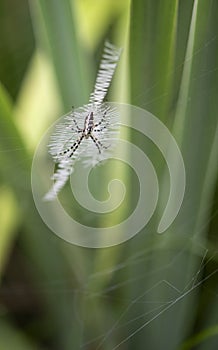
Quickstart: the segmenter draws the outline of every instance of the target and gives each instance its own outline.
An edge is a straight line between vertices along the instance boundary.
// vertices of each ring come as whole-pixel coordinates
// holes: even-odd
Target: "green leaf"
[[[7,323],[2,321],[0,321],[0,349],[5,349],[10,350],[14,349],[21,350],[34,350],[38,349],[38,346],[37,346],[26,337],[26,335],[19,330]]]
[[[28,168],[30,165],[30,159],[21,136],[16,126],[12,116],[13,111],[11,102],[9,97],[3,86],[0,83],[0,146],[1,150],[0,155],[0,161],[2,165],[0,171],[0,175],[5,182],[11,185],[16,189],[17,193],[21,193],[25,189],[26,185],[26,180]],[[14,169],[18,169],[15,173]]]
[[[217,337],[218,335],[218,325],[214,325],[196,334],[185,342],[180,349],[181,350],[190,350],[208,340],[212,337]]]
[[[11,191],[6,187],[1,186],[0,189],[0,213],[4,213],[1,218],[1,223],[0,246],[0,280],[4,269],[7,262],[11,252],[16,234],[16,227],[19,221],[19,218],[17,204],[13,195]]]
[[[30,2],[32,11],[32,15],[35,26],[36,37],[39,45],[41,47],[48,53],[52,61],[58,84],[59,92],[63,102],[64,107],[66,111],[70,110],[72,105],[76,107],[88,102],[88,98],[90,91],[90,80],[88,72],[85,67],[88,65],[88,57],[85,58],[85,53],[82,49],[77,34],[74,7],[69,1],[48,0],[46,1],[41,0],[37,2],[33,1]]]

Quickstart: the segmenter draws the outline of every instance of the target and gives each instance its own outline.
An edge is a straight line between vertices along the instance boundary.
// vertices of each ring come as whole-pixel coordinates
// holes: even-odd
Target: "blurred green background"
[[[129,350],[190,349],[213,350],[218,348],[218,243],[217,237],[218,219],[217,185],[218,155],[218,2],[214,0],[156,0],[62,0],[0,0],[0,284],[0,349],[40,349],[65,350],[80,349]],[[126,243],[108,249],[90,249],[73,246],[56,237],[43,223],[34,205],[30,182],[32,157],[42,134],[56,119],[70,110],[72,105],[76,107],[88,102],[89,94],[92,90],[105,38],[123,49],[122,57],[107,100],[131,103],[146,109],[164,122],[174,135],[183,153],[187,176],[187,185],[183,205],[173,225],[162,235],[157,235],[155,228],[165,203],[162,199],[154,217],[142,232]],[[115,169],[109,163],[106,172],[108,181],[116,172],[126,184],[128,196],[118,212],[107,218],[93,216],[93,222],[118,222],[135,208],[138,192],[138,182],[134,173],[124,165]],[[125,136],[145,151],[155,166],[159,179],[160,197],[164,199],[169,190],[165,163],[155,146],[139,133],[128,130]],[[100,196],[106,193],[105,176],[100,183],[94,190]],[[73,201],[73,213],[82,220],[85,214]]]

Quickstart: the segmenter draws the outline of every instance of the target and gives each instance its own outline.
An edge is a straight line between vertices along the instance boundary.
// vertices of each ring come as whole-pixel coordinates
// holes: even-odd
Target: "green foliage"
[[[4,1],[4,21],[0,22],[1,34],[11,27],[17,11],[24,11],[18,15],[18,27],[13,30],[16,39],[12,43],[10,35],[1,46],[0,91],[0,209],[1,224],[0,241],[0,349],[99,349],[166,349],[171,350],[197,348],[211,350],[216,348],[218,307],[217,298],[217,212],[218,106],[217,102],[218,80],[218,40],[217,27],[218,5],[214,0],[172,1],[135,0],[130,1],[66,0],[29,1],[29,8],[25,0],[9,9]],[[43,223],[34,205],[31,190],[31,164],[34,151],[42,133],[57,118],[71,109],[72,105],[76,107],[88,102],[99,61],[100,54],[105,38],[123,47],[123,54],[110,95],[117,101],[127,101],[148,110],[165,123],[174,135],[181,149],[187,173],[187,186],[183,206],[173,225],[161,237],[155,234],[159,217],[166,200],[161,200],[152,222],[130,241],[115,247],[104,249],[87,249],[73,246],[56,237]],[[106,176],[92,175],[93,192],[100,198],[105,198],[105,181],[118,175],[125,183],[128,191],[125,203],[118,211],[107,217],[89,215],[76,205],[76,201],[70,202],[71,211],[82,221],[85,216],[93,225],[117,222],[134,210],[138,193],[138,180],[126,166],[110,166],[105,170]],[[168,190],[167,173],[163,160],[153,145],[141,135],[131,130],[126,131],[124,136],[140,147],[149,156],[157,170],[160,189],[160,197],[164,198]],[[58,212],[54,212],[57,221],[64,225]],[[14,69],[8,69],[10,63],[14,61]]]

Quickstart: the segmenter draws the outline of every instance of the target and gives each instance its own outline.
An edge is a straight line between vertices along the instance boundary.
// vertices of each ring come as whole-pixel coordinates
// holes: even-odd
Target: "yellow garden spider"
[[[99,127],[105,120],[106,112],[104,113],[102,118],[98,123],[94,123],[94,114],[92,110],[85,118],[84,125],[83,129],[79,127],[77,122],[73,117],[73,121],[76,127],[77,133],[81,135],[79,137],[73,144],[73,145],[63,151],[59,153],[59,156],[67,155],[67,157],[71,158],[74,154],[80,145],[83,139],[87,139],[89,138],[93,141],[97,148],[99,153],[101,153],[102,149],[106,149],[110,146],[106,146],[102,144],[102,143],[95,135],[96,132],[102,132],[107,126],[107,124],[99,128]]]

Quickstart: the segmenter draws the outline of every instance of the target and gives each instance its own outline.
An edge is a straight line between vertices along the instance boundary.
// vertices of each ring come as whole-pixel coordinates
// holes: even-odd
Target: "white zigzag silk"
[[[103,101],[110,85],[113,75],[120,57],[120,54],[121,50],[116,48],[116,47],[107,41],[106,41],[104,49],[103,57],[102,58],[96,80],[94,91],[90,96],[90,103],[101,104]]]
[[[115,108],[112,108],[103,102],[109,87],[115,70],[120,57],[121,49],[119,49],[107,41],[105,44],[102,58],[96,80],[94,90],[90,95],[89,104],[74,110],[65,116],[63,121],[56,125],[55,131],[52,135],[49,145],[49,152],[57,164],[57,169],[52,178],[54,182],[52,187],[44,197],[44,200],[50,201],[55,199],[58,194],[66,183],[73,170],[74,162],[81,158],[83,159],[83,163],[87,165],[92,164],[93,166],[102,160],[106,159],[110,156],[118,137],[119,129],[119,117]]]

